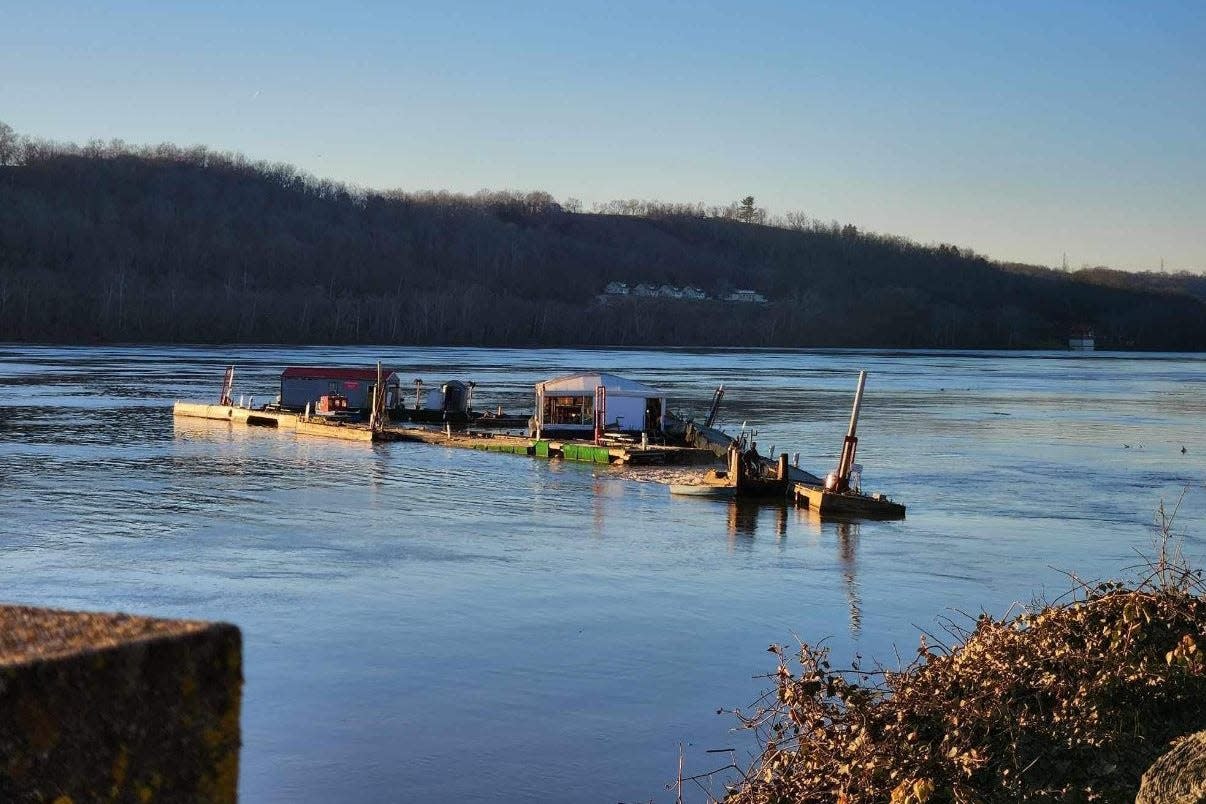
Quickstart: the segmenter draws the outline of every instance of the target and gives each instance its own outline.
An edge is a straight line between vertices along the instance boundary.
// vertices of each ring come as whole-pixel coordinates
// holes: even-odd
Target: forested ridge
[[[219,342],[534,345],[828,346],[1012,348],[1062,346],[1071,332],[1091,327],[1101,348],[1200,350],[1206,348],[1206,278],[1194,275],[1137,274],[1099,268],[1068,273],[1035,266],[1006,265],[949,245],[928,246],[798,214],[772,219],[750,203],[719,208],[646,201],[613,202],[586,213],[543,192],[420,193],[369,191],[311,177],[287,165],[263,163],[198,147],[55,144],[24,138],[0,124],[0,340],[35,342]],[[759,291],[768,304],[599,296],[612,281],[698,287],[715,298],[737,288]]]

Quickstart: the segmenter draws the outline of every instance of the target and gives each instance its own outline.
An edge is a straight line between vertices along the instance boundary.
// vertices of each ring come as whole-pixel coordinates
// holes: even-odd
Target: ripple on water
[[[645,800],[662,796],[685,742],[689,769],[706,766],[706,748],[734,745],[729,721],[711,713],[753,700],[768,643],[827,637],[839,661],[855,652],[887,661],[915,647],[916,630],[955,610],[1002,612],[1015,601],[1064,591],[1067,571],[1105,577],[1136,563],[1135,549],[1149,546],[1154,509],[1192,487],[1178,514],[1187,553],[1201,560],[1206,542],[1206,363],[1197,356],[774,350],[513,350],[305,347],[0,348],[0,541],[7,597],[22,602],[231,620],[243,627],[247,657],[241,793],[253,801],[370,800],[403,788],[416,800]],[[800,453],[802,467],[824,474],[837,462],[858,368],[870,370],[858,449],[866,487],[891,493],[910,507],[904,522],[832,522],[780,505],[751,505],[671,498],[663,484],[700,469],[633,470],[399,443],[372,446],[306,440],[275,430],[171,419],[172,398],[213,399],[225,365],[236,363],[236,393],[266,400],[275,395],[281,367],[293,364],[367,365],[379,359],[410,377],[475,379],[478,406],[524,410],[537,380],[590,367],[634,377],[668,391],[671,409],[701,415],[718,385],[725,384],[724,426],[757,430],[760,449]]]

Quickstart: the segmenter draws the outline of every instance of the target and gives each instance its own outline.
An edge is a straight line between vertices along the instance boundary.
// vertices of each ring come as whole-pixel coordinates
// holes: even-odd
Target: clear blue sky
[[[751,193],[773,213],[796,210],[926,242],[952,242],[1001,259],[1056,265],[1104,264],[1136,269],[1206,270],[1206,3],[1018,2],[811,3],[593,2],[197,3],[127,2],[69,3],[5,2],[0,10],[0,119],[24,134],[81,142],[93,138],[205,145],[295,165],[319,175],[380,189],[540,189],[586,202],[633,197],[724,204]]]

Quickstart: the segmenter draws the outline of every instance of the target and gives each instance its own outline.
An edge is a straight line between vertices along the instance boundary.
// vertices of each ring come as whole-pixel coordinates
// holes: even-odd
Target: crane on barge
[[[880,519],[904,519],[906,509],[904,505],[891,500],[885,495],[878,493],[870,495],[862,493],[859,482],[851,482],[855,467],[854,461],[858,446],[857,427],[867,372],[861,369],[859,376],[850,420],[836,471],[829,474],[822,486],[805,483],[795,483],[792,495],[797,506],[813,510],[822,515],[831,514]]]

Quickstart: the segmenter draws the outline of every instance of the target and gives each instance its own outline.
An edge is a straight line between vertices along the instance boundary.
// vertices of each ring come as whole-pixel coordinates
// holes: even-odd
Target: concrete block
[[[78,804],[85,802],[234,802],[237,798],[242,673],[240,631],[229,624],[0,606],[0,800]]]

